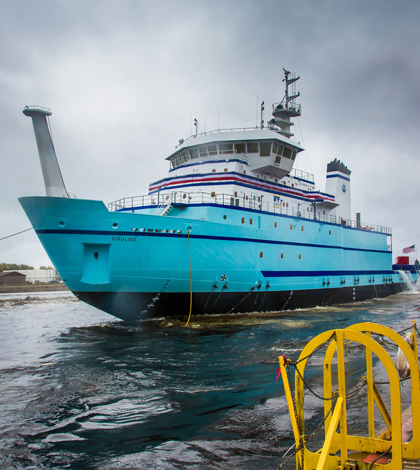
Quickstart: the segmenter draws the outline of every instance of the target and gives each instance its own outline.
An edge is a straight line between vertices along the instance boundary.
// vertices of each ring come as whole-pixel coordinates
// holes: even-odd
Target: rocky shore
[[[31,284],[9,285],[0,285],[0,294],[5,293],[3,294],[10,293],[43,292],[64,291],[68,291],[68,289],[64,283],[38,283],[36,284]]]

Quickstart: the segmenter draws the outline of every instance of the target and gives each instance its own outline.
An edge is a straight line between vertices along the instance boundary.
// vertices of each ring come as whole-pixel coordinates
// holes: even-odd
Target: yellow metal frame
[[[380,470],[402,469],[402,459],[420,459],[420,384],[417,354],[417,339],[415,322],[413,320],[414,351],[399,334],[384,326],[372,323],[359,323],[344,329],[331,330],[320,334],[309,342],[302,351],[296,365],[295,382],[295,402],[294,404],[286,371],[287,361],[280,355],[279,362],[291,419],[297,449],[296,464],[298,470],[353,468],[355,462],[349,459],[349,451],[369,453],[383,453],[389,449],[392,443],[392,458],[388,464],[374,464],[374,468]],[[308,450],[305,444],[304,401],[304,372],[309,358],[314,351],[331,340],[324,357],[323,369],[324,385],[324,398],[331,398],[333,394],[337,397],[334,410],[332,400],[324,400],[325,432],[325,442],[323,448],[314,453]],[[349,342],[359,343],[366,348],[366,375],[368,410],[368,437],[347,435],[347,411],[344,350]],[[393,341],[403,351],[411,370],[411,392],[413,433],[410,442],[402,443],[401,420],[401,400],[399,376],[393,361],[383,347],[371,337],[372,333],[384,336]],[[373,381],[372,354],[376,355],[385,367],[390,385],[391,415],[387,410]],[[375,403],[389,429],[380,436],[375,438],[374,405]],[[337,356],[338,390],[333,392],[332,369],[333,356]],[[358,470],[368,469],[371,463],[357,462]]]

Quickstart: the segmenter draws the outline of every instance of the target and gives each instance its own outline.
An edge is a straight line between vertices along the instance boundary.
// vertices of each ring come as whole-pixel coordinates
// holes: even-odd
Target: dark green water
[[[276,382],[277,356],[284,354],[295,359],[309,339],[326,330],[363,321],[377,322],[401,331],[419,317],[420,293],[411,293],[349,305],[264,315],[193,317],[188,329],[181,320],[159,320],[146,322],[136,327],[127,326],[67,295],[51,294],[44,296],[0,297],[0,468],[149,469],[276,469],[292,442],[291,426],[282,384]],[[363,359],[356,352],[349,355],[346,370],[350,387],[357,386],[364,367]],[[322,401],[307,395],[307,431],[315,428],[322,416]],[[355,431],[365,431],[363,398],[356,397],[355,406],[348,411]],[[321,383],[322,359],[315,357],[307,376],[315,388]],[[377,366],[374,373],[380,378],[384,372]]]

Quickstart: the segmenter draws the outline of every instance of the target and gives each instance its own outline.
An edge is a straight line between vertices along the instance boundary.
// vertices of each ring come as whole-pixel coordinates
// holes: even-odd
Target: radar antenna
[[[300,92],[296,92],[295,84],[301,77],[283,68],[285,77],[282,81],[285,82],[285,94],[282,101],[279,103],[274,103],[272,112],[273,116],[269,123],[271,128],[278,131],[281,134],[289,138],[294,135],[289,129],[295,124],[289,120],[293,117],[297,117],[301,115],[301,105],[296,103],[295,100],[300,96]],[[291,91],[288,90],[292,84]]]

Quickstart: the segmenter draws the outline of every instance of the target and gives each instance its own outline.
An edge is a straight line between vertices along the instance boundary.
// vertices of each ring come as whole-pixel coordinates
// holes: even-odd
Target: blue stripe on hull
[[[340,246],[305,243],[291,242],[278,240],[260,239],[237,237],[205,235],[200,235],[190,234],[190,239],[229,241],[264,244],[270,244],[301,247],[324,248],[329,249],[349,251],[353,251],[390,254],[389,250],[378,250]],[[90,235],[119,237],[152,237],[177,238],[188,239],[188,234],[150,233],[145,232],[143,233],[118,231],[120,232],[110,231],[86,230],[44,229],[42,230],[36,230],[37,235],[53,234],[68,235]]]

